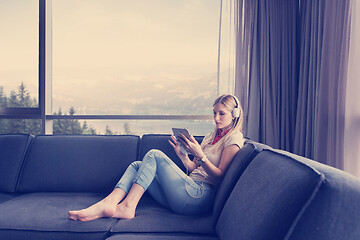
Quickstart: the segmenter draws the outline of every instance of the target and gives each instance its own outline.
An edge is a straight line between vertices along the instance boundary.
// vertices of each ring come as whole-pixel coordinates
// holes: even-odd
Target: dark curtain
[[[244,91],[244,86],[247,86],[247,101],[242,101],[245,106],[246,119],[245,128],[247,137],[267,144],[273,147],[289,150],[293,149],[293,143],[295,127],[298,81],[298,14],[298,7],[299,5],[297,0],[270,0],[248,1],[244,0],[244,22],[243,29],[245,37],[238,42],[243,50],[246,59],[241,62],[242,68],[237,65],[237,69],[242,75],[237,77],[236,81],[238,88],[236,88],[236,94],[240,95],[240,99],[244,99],[239,92]]]
[[[343,169],[344,150],[345,101],[346,97],[345,92],[346,86],[348,55],[349,57],[350,21],[350,0],[325,1],[302,0],[300,9],[301,21],[300,63],[298,108],[296,122],[296,130],[294,152],[332,166]]]
[[[243,31],[242,35],[238,34],[237,44],[240,49],[236,51],[245,55],[237,60],[236,89],[235,93],[243,99],[246,117],[245,130],[247,136],[254,140],[265,143],[273,147],[293,152],[342,169],[343,165],[343,147],[345,96],[350,22],[350,0],[300,0],[279,0],[243,0],[244,4],[238,8],[239,24],[238,31]]]

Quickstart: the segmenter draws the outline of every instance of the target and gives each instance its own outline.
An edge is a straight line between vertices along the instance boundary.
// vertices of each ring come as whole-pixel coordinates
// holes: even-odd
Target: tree
[[[65,134],[64,127],[64,120],[62,119],[56,119],[54,120],[53,121],[53,134],[59,135],[60,134]],[[60,107],[57,113],[55,112],[52,114],[56,115],[60,115],[60,116],[62,115],[62,111]]]
[[[82,127],[82,134],[91,135],[97,135],[96,130],[97,129],[95,129],[90,125],[89,127],[86,121],[84,121]]]
[[[37,107],[37,102],[35,98],[33,99],[31,99],[29,91],[26,88],[26,86],[22,81],[17,91],[12,90],[10,94],[10,96],[7,101],[7,106],[10,107],[25,107],[23,108],[32,107]]]
[[[82,134],[82,130],[80,122],[76,119],[69,119],[69,122],[70,134]],[[75,111],[74,107],[71,107],[69,110],[70,117],[71,115],[72,117],[75,113]]]
[[[124,134],[127,135],[131,135],[132,133],[130,129],[129,123],[127,122],[125,122],[124,125]]]
[[[10,96],[7,101],[8,103],[8,107],[19,107],[19,105],[16,93],[13,89],[10,94]]]
[[[114,134],[108,125],[106,125],[105,134],[106,135],[114,135]]]
[[[37,105],[36,100],[30,98],[30,92],[26,89],[26,85],[22,82],[19,87],[17,91],[11,91],[9,99],[8,97],[7,99],[4,93],[4,89],[1,85],[0,90],[0,106],[13,107],[36,107]],[[3,120],[1,126],[0,131],[3,133],[18,133],[41,134],[41,120],[35,119],[15,119],[11,120]]]
[[[0,86],[0,107],[6,107],[7,105],[7,98],[4,92],[4,87],[2,86]],[[6,119],[0,119],[0,133],[4,133],[7,132],[8,126],[8,120]]]
[[[8,120],[6,119],[0,119],[0,134],[6,133],[10,133],[8,131],[9,126],[8,128]]]
[[[20,85],[18,88],[17,98],[19,106],[22,107],[33,107],[32,104],[32,102],[30,98],[30,94],[29,93],[27,89],[26,91],[26,87],[22,81]]]
[[[4,92],[4,87],[2,86],[0,86],[0,107],[6,107],[7,105],[7,98]]]
[[[70,134],[83,134],[83,128],[80,123],[79,120],[75,119],[55,119],[53,122],[53,134],[57,135]],[[70,107],[69,111],[68,111],[70,116],[72,116],[75,114],[75,110],[74,107]],[[62,115],[62,111],[60,107],[58,113],[55,112],[54,115]]]

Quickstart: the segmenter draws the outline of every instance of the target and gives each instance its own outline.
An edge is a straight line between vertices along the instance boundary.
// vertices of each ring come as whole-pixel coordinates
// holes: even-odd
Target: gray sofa
[[[47,239],[103,239],[116,240],[149,239],[190,240],[194,239],[211,240],[242,239],[246,240],[265,239],[337,239],[360,239],[360,181],[344,172],[299,156],[248,140],[234,159],[222,182],[217,194],[213,210],[207,214],[199,216],[181,216],[161,207],[149,195],[145,194],[138,207],[135,218],[130,220],[106,218],[88,222],[73,221],[68,218],[67,211],[83,208],[96,202],[109,193],[127,167],[132,161],[141,160],[147,151],[154,148],[162,150],[177,164],[183,168],[168,141],[170,135],[117,136],[35,136],[16,134],[0,136],[0,239]],[[196,137],[200,142],[203,137]]]

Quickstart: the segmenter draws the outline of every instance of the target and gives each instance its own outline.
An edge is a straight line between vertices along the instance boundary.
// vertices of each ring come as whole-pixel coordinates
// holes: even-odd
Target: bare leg
[[[131,188],[128,194],[124,200],[125,201],[122,202],[116,207],[116,211],[113,215],[114,218],[117,218],[130,219],[135,217],[135,211],[138,204],[145,191],[143,187],[136,183],[134,183]]]
[[[89,221],[104,217],[113,217],[113,216],[117,211],[117,206],[120,201],[123,200],[126,195],[126,194],[123,190],[119,188],[115,188],[107,197],[95,204],[85,209],[80,210],[76,211],[70,211],[68,212],[70,219],[75,220],[85,221]]]

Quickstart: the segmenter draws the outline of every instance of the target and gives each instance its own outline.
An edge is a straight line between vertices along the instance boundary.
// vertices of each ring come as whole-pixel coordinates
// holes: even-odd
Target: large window
[[[171,127],[188,127],[193,134],[202,135],[212,130],[212,103],[218,93],[218,81],[217,77],[220,4],[220,0],[184,0],[180,1],[158,0],[130,0],[126,1],[110,0],[38,0],[9,0],[0,2],[0,11],[8,14],[1,16],[0,26],[9,32],[16,31],[18,35],[0,39],[1,47],[7,49],[3,62],[8,58],[14,59],[12,66],[10,61],[0,69],[1,78],[0,103],[3,96],[10,97],[11,91],[18,92],[23,87],[34,105],[27,105],[22,107],[38,107],[38,91],[44,100],[43,109],[37,118],[42,119],[47,126],[47,133],[62,134],[126,134],[171,133]],[[41,25],[46,26],[46,57],[44,62],[38,60],[39,52],[39,20]],[[32,53],[31,61],[15,60],[21,57],[15,54],[10,48],[16,49],[20,54],[25,52],[19,49],[20,44],[27,51]],[[46,78],[38,77],[38,65],[47,69]],[[2,27],[6,16],[15,18],[13,13],[18,13],[16,20],[6,19],[8,27]],[[47,92],[39,90],[42,85],[52,86]],[[3,82],[2,77],[7,74],[12,77],[10,81]],[[42,11],[46,11],[46,18],[40,18]],[[24,33],[17,25],[23,23]],[[45,49],[45,44],[40,42],[40,49]],[[16,121],[10,118],[8,113],[6,121]],[[14,78],[24,74],[28,77]],[[23,61],[24,67],[17,66]],[[27,43],[19,43],[20,39]],[[34,35],[28,36],[29,31]],[[26,116],[25,110],[22,116]]]

